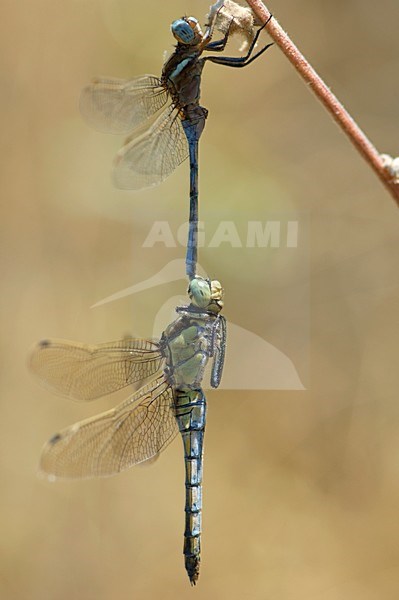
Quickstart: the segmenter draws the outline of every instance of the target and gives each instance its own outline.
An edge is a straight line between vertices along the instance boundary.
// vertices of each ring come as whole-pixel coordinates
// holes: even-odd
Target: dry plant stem
[[[399,206],[399,184],[385,167],[383,160],[380,154],[353,119],[311,66],[276,20],[272,18],[266,27],[268,33],[275,42],[281,49],[322,103],[349,138],[353,144],[371,167],[389,191]],[[270,13],[261,0],[245,0],[262,23],[270,17]]]

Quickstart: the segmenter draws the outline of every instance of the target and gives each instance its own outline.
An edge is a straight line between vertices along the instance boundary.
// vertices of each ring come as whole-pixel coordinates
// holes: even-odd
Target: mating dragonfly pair
[[[99,129],[114,133],[133,132],[117,156],[114,173],[115,182],[120,188],[139,189],[161,183],[185,158],[190,157],[190,212],[186,267],[189,283],[189,305],[176,308],[179,317],[164,330],[160,341],[130,339],[94,346],[54,340],[41,341],[32,353],[30,366],[34,373],[53,390],[77,400],[91,400],[131,385],[140,386],[125,402],[106,412],[76,424],[54,435],[43,449],[40,468],[51,479],[108,476],[155,457],[180,432],[183,439],[186,470],[186,489],[184,545],[185,564],[191,583],[195,585],[199,574],[202,497],[202,465],[206,402],[201,386],[207,362],[212,359],[211,386],[218,387],[222,375],[226,341],[226,323],[220,312],[223,306],[223,291],[219,282],[196,276],[198,204],[198,144],[208,111],[199,104],[201,73],[206,61],[233,67],[245,67],[262,54],[271,44],[252,54],[263,26],[257,30],[245,57],[202,56],[204,51],[223,51],[229,38],[230,26],[221,40],[212,41],[215,20],[224,2],[219,0],[212,8],[205,34],[194,17],[184,17],[172,23],[172,32],[177,41],[176,49],[164,66],[160,78],[148,75],[125,81],[106,79],[94,81],[82,92],[81,111],[87,120]]]

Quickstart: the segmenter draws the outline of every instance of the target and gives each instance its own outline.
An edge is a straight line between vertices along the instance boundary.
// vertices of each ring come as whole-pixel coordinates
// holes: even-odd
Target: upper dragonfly
[[[222,52],[227,44],[230,28],[221,40],[211,41],[217,15],[224,2],[219,1],[212,7],[209,20],[204,33],[195,17],[183,17],[173,22],[170,29],[178,42],[173,53],[164,65],[160,78],[152,75],[142,75],[131,80],[109,79],[96,79],[82,91],[80,105],[81,113],[89,124],[102,131],[118,134],[130,134],[116,157],[113,176],[116,186],[123,189],[138,190],[158,184],[173,172],[175,168],[189,156],[190,160],[190,198],[189,229],[186,262],[186,271],[190,280],[195,276],[197,259],[198,217],[198,142],[204,127],[208,111],[200,105],[200,88],[202,71],[206,61],[237,68],[247,66],[273,44],[268,44],[253,55],[254,49],[261,31],[271,18],[258,30],[244,57],[209,56],[201,57],[204,51]]]
[[[94,346],[56,340],[46,340],[39,343],[32,353],[30,366],[34,373],[53,390],[78,400],[91,400],[133,384],[143,385],[131,397],[117,407],[67,428],[53,436],[43,449],[40,467],[51,478],[73,478],[107,476],[115,474],[135,464],[152,459],[180,432],[183,438],[186,476],[186,491],[184,545],[185,564],[191,583],[195,585],[199,574],[202,497],[202,477],[203,443],[206,414],[206,399],[201,385],[206,365],[212,357],[211,386],[218,387],[221,379],[225,353],[226,329],[225,319],[219,314],[223,306],[223,291],[219,282],[196,277],[189,284],[190,305],[176,308],[178,316],[164,331],[160,341],[128,338],[120,341]]]

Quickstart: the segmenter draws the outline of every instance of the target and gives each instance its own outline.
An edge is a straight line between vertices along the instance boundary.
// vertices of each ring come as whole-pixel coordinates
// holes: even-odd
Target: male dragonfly
[[[185,565],[190,581],[194,585],[199,577],[202,497],[202,464],[206,409],[206,400],[201,384],[208,361],[212,357],[211,386],[217,388],[221,379],[225,355],[226,325],[224,317],[219,314],[223,306],[223,289],[218,281],[209,281],[197,276],[189,284],[190,305],[176,308],[178,316],[164,331],[160,341],[128,338],[121,341],[93,346],[58,340],[44,340],[37,345],[30,358],[30,368],[50,389],[80,401],[88,401],[133,384],[143,385],[119,406],[69,427],[54,435],[44,447],[39,468],[51,479],[62,478],[87,478],[113,475],[141,462],[147,461],[159,454],[180,430],[183,439],[186,479],[184,549]]]
[[[117,188],[136,190],[156,185],[165,179],[188,155],[190,159],[190,196],[189,229],[186,260],[187,278],[192,279],[196,273],[198,226],[198,142],[204,127],[208,111],[199,104],[200,94],[201,74],[206,61],[237,68],[245,67],[266,51],[272,44],[268,44],[253,55],[253,52],[261,31],[272,17],[257,32],[244,57],[209,56],[201,57],[204,51],[220,52],[224,50],[228,40],[230,28],[221,40],[211,41],[218,11],[222,8],[223,2],[219,1],[212,7],[207,27],[204,34],[197,19],[193,17],[183,17],[172,23],[171,30],[177,42],[174,52],[163,66],[161,77],[146,75],[129,80],[109,79],[96,79],[82,91],[80,105],[81,112],[85,119],[97,129],[110,133],[130,135],[116,157],[113,177]]]

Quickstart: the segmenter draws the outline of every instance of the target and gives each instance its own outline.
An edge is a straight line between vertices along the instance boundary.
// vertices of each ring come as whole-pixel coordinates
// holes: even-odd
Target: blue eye
[[[179,41],[183,43],[188,44],[192,42],[195,38],[195,34],[192,28],[186,21],[182,19],[177,19],[179,20],[174,21],[171,26],[172,32],[175,38]]]

